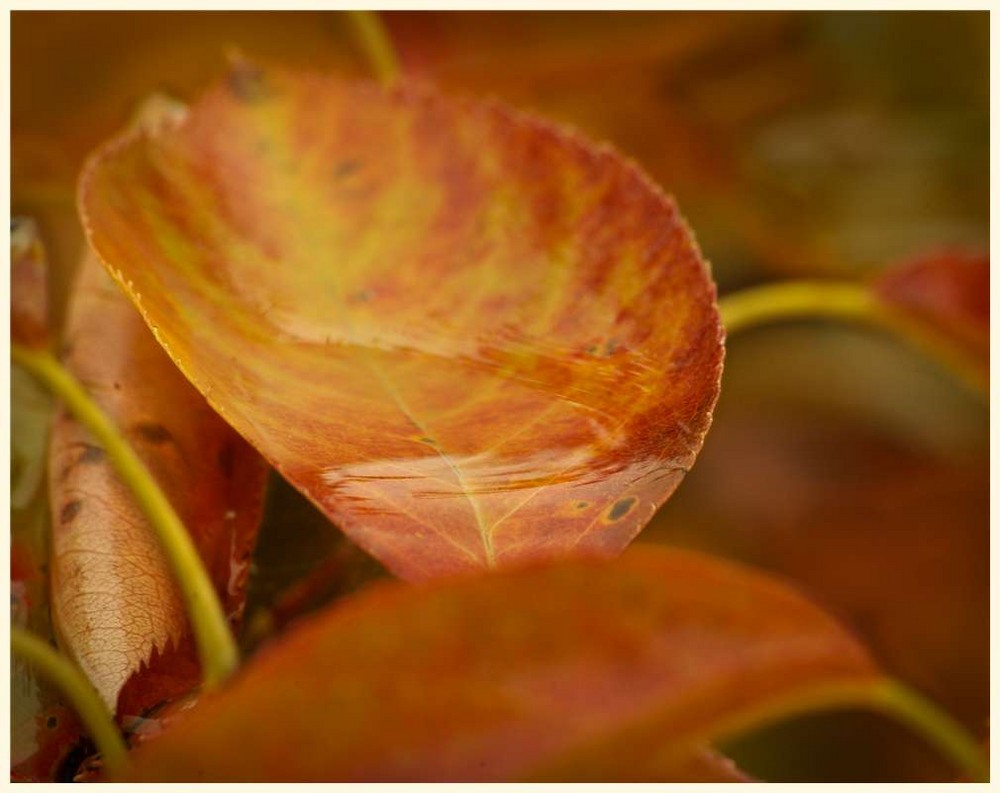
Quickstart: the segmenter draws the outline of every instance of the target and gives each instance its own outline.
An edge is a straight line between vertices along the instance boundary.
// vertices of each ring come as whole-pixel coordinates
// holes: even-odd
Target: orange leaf
[[[240,619],[251,551],[258,525],[266,470],[257,454],[219,418],[173,366],[132,306],[90,253],[82,263],[69,309],[64,354],[66,367],[80,379],[96,401],[123,430],[174,506],[193,538],[234,624]],[[49,464],[53,528],[52,541],[53,617],[63,648],[75,658],[108,704],[113,707],[125,681],[155,660],[157,686],[136,686],[136,695],[119,704],[119,715],[137,714],[160,699],[184,691],[197,683],[198,668],[182,602],[171,570],[151,528],[90,434],[62,407],[53,425]],[[163,680],[164,655],[170,657],[167,679]]]
[[[136,778],[147,780],[360,781],[512,780],[559,771],[559,778],[639,778],[655,767],[664,779],[689,778],[699,742],[716,733],[720,725],[803,698],[820,687],[872,683],[878,674],[864,650],[831,618],[788,588],[759,573],[698,554],[649,546],[634,548],[616,561],[579,559],[433,583],[416,589],[387,583],[301,622],[253,658],[226,689],[206,696],[180,721],[134,753]],[[633,749],[619,752],[624,735]]]
[[[193,107],[186,122],[165,135],[120,137],[91,160],[81,183],[81,208],[92,246],[131,295],[177,364],[225,418],[357,542],[398,575],[413,579],[580,551],[618,553],[676,488],[701,445],[717,395],[722,359],[721,331],[709,272],[675,207],[641,172],[612,151],[495,103],[443,97],[429,87],[404,81],[392,90],[310,74],[260,70],[243,63]]]

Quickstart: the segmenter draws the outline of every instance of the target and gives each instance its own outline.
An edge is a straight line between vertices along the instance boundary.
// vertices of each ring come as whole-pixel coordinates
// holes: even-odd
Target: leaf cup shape
[[[92,156],[81,179],[80,208],[91,245],[139,308],[163,347],[218,412],[353,539],[398,575],[411,580],[581,551],[611,555],[621,551],[675,489],[702,444],[718,393],[724,351],[711,274],[673,203],[634,166],[610,149],[495,102],[446,97],[427,85],[404,80],[391,87],[241,63],[193,105],[186,119],[169,130],[123,135]]]

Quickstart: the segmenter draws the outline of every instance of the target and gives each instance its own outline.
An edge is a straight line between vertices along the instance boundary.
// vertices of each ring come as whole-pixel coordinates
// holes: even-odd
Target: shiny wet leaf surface
[[[257,68],[244,62],[194,105],[187,122],[160,136],[121,138],[92,160],[82,183],[82,210],[96,252],[125,286],[170,355],[219,412],[354,539],[398,575],[412,579],[579,551],[620,552],[676,487],[701,445],[718,389],[722,352],[713,284],[677,209],[641,173],[613,152],[498,104],[445,97],[419,83],[402,82],[393,90],[311,74]]]

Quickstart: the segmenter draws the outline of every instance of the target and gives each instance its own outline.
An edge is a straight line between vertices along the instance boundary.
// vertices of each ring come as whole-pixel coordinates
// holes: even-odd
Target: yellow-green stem
[[[789,699],[786,703],[775,703],[769,708],[770,714],[756,714],[734,729],[727,729],[715,736],[714,740],[725,740],[750,729],[758,728],[769,722],[826,710],[862,709],[873,710],[907,726],[974,781],[988,781],[988,764],[981,749],[964,728],[938,707],[913,690],[901,683],[888,678],[880,678],[870,681],[818,687]]]
[[[713,743],[728,740],[777,721],[824,710],[864,709],[876,711],[905,725],[921,737],[973,781],[988,781],[989,771],[987,760],[974,739],[966,730],[946,713],[924,697],[900,682],[887,678],[879,678],[868,681],[820,686],[794,694],[783,701],[772,702],[755,712],[745,713],[725,725],[720,725],[705,739]]]
[[[24,629],[11,627],[11,646],[13,654],[32,666],[55,686],[72,704],[101,754],[105,765],[112,776],[121,776],[129,764],[128,752],[124,741],[115,724],[112,716],[96,691],[80,670],[47,643]]]
[[[85,426],[103,447],[111,463],[120,476],[157,535],[173,570],[189,616],[201,661],[204,684],[210,688],[218,685],[238,667],[239,657],[237,647],[210,579],[184,525],[144,464],[111,421],[63,366],[48,351],[28,349],[12,343],[12,360],[32,374],[60,399],[80,423]]]
[[[770,725],[792,718],[823,711],[857,709],[876,711],[909,727],[973,781],[987,781],[989,771],[986,757],[973,738],[956,722],[933,704],[902,684],[884,677],[870,677],[863,679],[811,684],[707,722],[700,727],[690,726],[683,739],[661,748],[656,760],[661,767],[669,769],[690,756],[693,748],[723,744]],[[655,717],[652,721],[621,733],[612,740],[604,739],[569,752],[553,764],[537,770],[529,776],[529,781],[556,781],[570,775],[579,780],[599,780],[614,774],[623,756],[641,746],[648,752],[656,752],[657,731]]]
[[[931,702],[913,690],[896,681],[887,679],[875,687],[872,698],[872,705],[908,725],[936,747],[941,754],[948,757],[974,781],[986,782],[989,778],[988,761],[980,747],[957,722]]]
[[[754,327],[783,321],[823,319],[878,328],[911,344],[950,372],[981,399],[988,400],[989,390],[988,367],[959,345],[933,328],[882,300],[866,284],[830,281],[789,281],[752,288],[730,294],[720,299],[719,308],[728,337]]]
[[[399,73],[398,60],[393,45],[377,12],[369,11],[348,11],[347,14],[357,37],[375,75],[384,86],[392,85]]]

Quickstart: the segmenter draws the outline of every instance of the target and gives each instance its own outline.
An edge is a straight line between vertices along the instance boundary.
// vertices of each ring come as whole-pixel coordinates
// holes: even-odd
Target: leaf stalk
[[[878,677],[867,681],[816,686],[769,703],[737,717],[728,723],[716,726],[704,739],[711,743],[727,741],[782,720],[823,711],[861,709],[877,712],[910,728],[973,781],[988,782],[989,766],[983,752],[972,736],[956,721],[938,706],[901,682],[888,677]]]
[[[730,294],[719,300],[719,308],[728,338],[754,327],[788,321],[823,319],[879,329],[906,342],[949,372],[980,399],[989,401],[989,375],[987,366],[947,336],[882,300],[864,283],[804,280],[783,282],[755,287]]]
[[[352,25],[355,34],[365,54],[374,73],[384,87],[390,87],[400,73],[397,55],[387,32],[377,12],[369,11],[347,11],[347,15]]]
[[[54,685],[69,700],[80,717],[100,753],[110,775],[119,778],[130,765],[127,748],[111,714],[96,691],[81,671],[46,642],[22,628],[11,626],[11,647],[13,654],[32,666]]]

